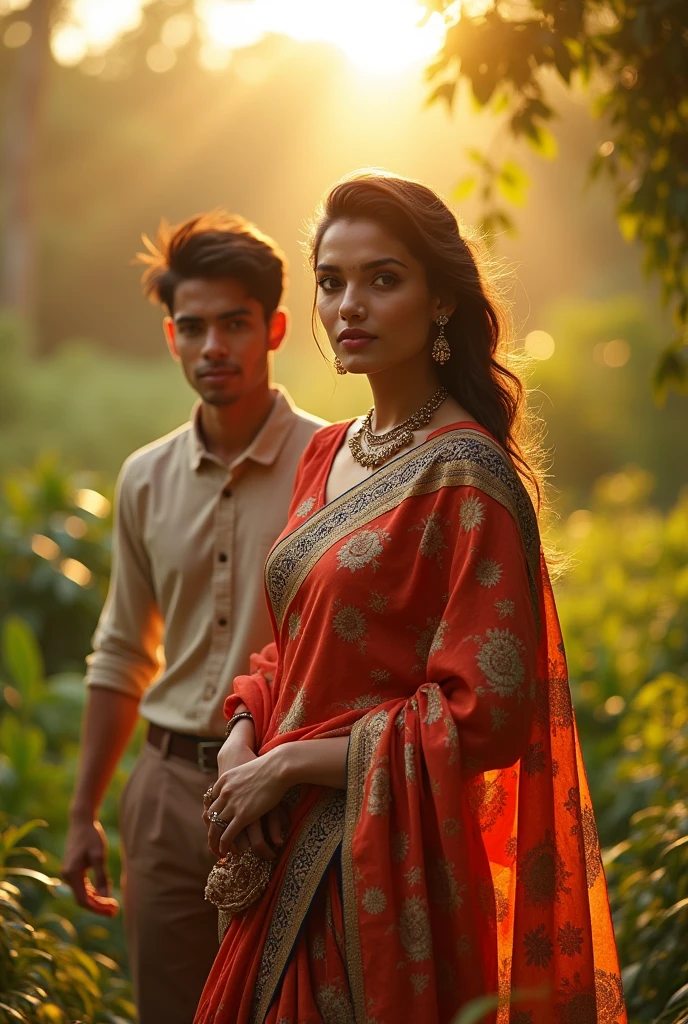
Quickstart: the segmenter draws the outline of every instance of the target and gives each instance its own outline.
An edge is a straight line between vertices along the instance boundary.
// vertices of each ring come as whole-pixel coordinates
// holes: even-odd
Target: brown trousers
[[[203,899],[205,884],[214,859],[207,846],[207,833],[201,817],[203,794],[218,776],[200,770],[193,763],[165,756],[147,742],[126,786],[121,800],[121,832],[123,852],[123,881],[125,922],[139,1024],[192,1024],[198,1000],[218,949],[217,910]]]

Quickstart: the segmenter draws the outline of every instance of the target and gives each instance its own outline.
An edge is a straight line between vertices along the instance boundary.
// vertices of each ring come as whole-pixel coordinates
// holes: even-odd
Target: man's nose
[[[360,321],[365,319],[365,310],[362,304],[360,296],[355,287],[348,287],[345,291],[339,309],[340,318],[348,322],[355,321]]]
[[[223,331],[216,325],[210,325],[205,336],[202,353],[205,358],[216,359],[226,356],[227,352],[227,340]]]

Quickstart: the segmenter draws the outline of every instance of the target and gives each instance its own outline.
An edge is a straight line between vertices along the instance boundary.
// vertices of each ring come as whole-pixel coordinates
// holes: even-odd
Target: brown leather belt
[[[172,732],[150,722],[148,729],[147,741],[163,752],[163,757],[173,756],[178,757],[196,764],[199,769],[206,772],[217,772],[217,755],[225,740],[214,738],[206,738]]]

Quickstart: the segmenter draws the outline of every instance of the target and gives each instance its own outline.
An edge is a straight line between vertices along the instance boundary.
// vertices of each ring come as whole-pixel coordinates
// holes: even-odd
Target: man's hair
[[[154,243],[145,235],[141,236],[148,252],[137,254],[137,261],[147,266],[142,276],[143,293],[152,301],[162,303],[173,315],[175,290],[182,281],[190,279],[211,279],[230,278],[242,283],[251,297],[260,302],[267,322],[280,304],[286,277],[287,265],[286,258],[274,241],[245,219],[220,209],[193,217],[173,227],[162,220]]]

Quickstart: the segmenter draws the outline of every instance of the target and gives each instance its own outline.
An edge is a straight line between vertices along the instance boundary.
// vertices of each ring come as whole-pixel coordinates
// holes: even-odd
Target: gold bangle
[[[248,719],[253,723],[253,717],[251,713],[247,711],[234,714],[227,724],[225,734],[225,738],[229,737],[232,730],[239,720]]]

